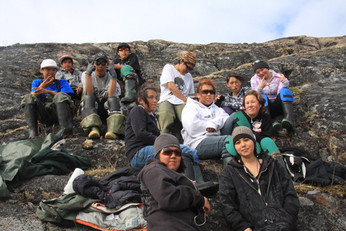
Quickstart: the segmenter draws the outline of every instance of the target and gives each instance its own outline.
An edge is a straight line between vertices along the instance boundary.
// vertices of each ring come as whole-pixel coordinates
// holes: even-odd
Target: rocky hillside
[[[320,157],[324,160],[346,164],[346,128],[345,119],[346,57],[346,37],[316,38],[301,36],[280,39],[263,43],[243,44],[224,44],[216,43],[204,45],[196,44],[184,44],[158,40],[151,40],[147,42],[138,41],[129,43],[133,51],[138,55],[144,76],[157,82],[164,64],[174,61],[178,53],[183,50],[191,50],[197,54],[198,62],[193,74],[195,80],[206,77],[211,78],[216,82],[219,93],[226,93],[225,77],[231,72],[236,72],[246,77],[245,85],[253,74],[252,62],[258,59],[266,60],[273,69],[281,72],[290,80],[290,84],[295,96],[294,106],[296,118],[296,130],[294,134],[283,133],[274,138],[279,147],[302,147],[316,158]],[[70,53],[75,59],[75,66],[83,71],[98,51],[106,52],[113,59],[118,43],[86,44],[62,44],[50,43],[41,44],[14,45],[0,48],[0,95],[1,99],[0,110],[0,144],[27,138],[26,125],[19,105],[23,95],[29,92],[32,80],[41,76],[39,69],[40,62],[46,58],[58,59],[63,53]],[[11,195],[11,199],[0,202],[0,230],[79,230],[81,227],[67,228],[60,228],[54,225],[40,222],[33,213],[39,200],[52,198],[61,194],[69,176],[46,176],[21,183]],[[299,217],[299,225],[302,230],[345,230],[346,226],[344,194],[345,196],[345,187],[320,188],[308,187],[298,193],[302,207]],[[64,147],[65,151],[88,157],[92,161],[94,169],[107,169],[111,171],[117,168],[127,166],[123,142],[119,140],[115,141],[98,140],[93,142],[93,149],[87,150],[81,147],[86,138],[79,126],[78,118],[75,118],[75,136],[67,139]],[[209,219],[210,230],[228,230],[220,211],[217,195],[211,199],[213,211]],[[202,161],[204,173],[208,179],[217,180],[221,169],[221,160]],[[41,126],[40,131],[42,135],[49,133],[52,129]]]

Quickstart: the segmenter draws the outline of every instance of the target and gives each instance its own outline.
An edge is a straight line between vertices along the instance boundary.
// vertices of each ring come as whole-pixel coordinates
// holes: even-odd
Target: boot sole
[[[288,129],[286,130],[292,131],[293,130],[293,126],[290,121],[286,120],[283,120],[281,125],[282,127]]]

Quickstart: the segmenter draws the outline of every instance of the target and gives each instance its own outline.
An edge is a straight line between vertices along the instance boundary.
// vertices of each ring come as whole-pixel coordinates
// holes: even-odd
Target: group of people
[[[285,76],[270,69],[268,64],[263,61],[255,62],[253,66],[255,74],[251,79],[251,87],[242,87],[243,77],[232,73],[227,79],[227,85],[231,92],[225,96],[216,95],[216,85],[211,79],[203,79],[198,82],[195,95],[194,82],[190,72],[196,67],[196,55],[190,51],[184,51],[177,58],[175,63],[164,65],[160,79],[160,95],[158,88],[150,81],[145,82],[141,76],[137,56],[131,52],[128,43],[118,45],[117,52],[120,58],[110,61],[105,53],[98,53],[83,73],[73,68],[73,58],[69,55],[63,55],[60,60],[61,70],[59,70],[54,60],[48,59],[41,63],[42,80],[33,80],[31,93],[25,96],[22,103],[29,128],[29,138],[37,137],[37,120],[49,124],[59,122],[60,128],[57,135],[64,136],[72,134],[72,98],[81,98],[81,126],[91,139],[100,138],[100,128],[103,122],[107,122],[106,139],[114,139],[124,136],[125,144],[125,153],[132,167],[142,169],[138,176],[143,194],[144,215],[148,223],[148,230],[204,230],[207,217],[211,209],[207,196],[218,187],[217,183],[204,181],[199,164],[199,159],[223,158],[224,168],[219,180],[220,198],[226,220],[233,230],[295,230],[299,203],[290,178],[284,168],[272,155],[280,152],[271,136],[282,127],[292,132],[294,126],[293,107],[293,96],[288,87],[289,81]],[[137,103],[125,116],[122,110],[122,106],[133,102]],[[179,142],[175,132],[181,128],[183,143]],[[272,122],[275,117],[282,114],[284,118],[280,121]],[[120,90],[125,88],[125,94]]]

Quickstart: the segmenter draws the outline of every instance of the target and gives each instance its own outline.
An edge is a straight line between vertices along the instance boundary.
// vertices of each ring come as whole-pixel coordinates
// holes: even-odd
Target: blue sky
[[[129,0],[125,1],[111,0],[94,1],[88,0],[61,0],[57,1],[47,0],[0,0],[0,47],[15,44],[50,42],[67,43],[85,43],[147,41],[153,39],[161,39],[175,42],[208,44],[213,42],[230,43],[258,43],[284,37],[303,35],[318,37],[346,36],[346,0],[243,0],[150,0]]]

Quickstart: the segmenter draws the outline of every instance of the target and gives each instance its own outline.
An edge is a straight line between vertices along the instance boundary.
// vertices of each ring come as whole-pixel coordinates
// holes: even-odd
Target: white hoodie
[[[207,136],[220,136],[220,130],[224,125],[229,116],[223,109],[217,106],[213,102],[210,106],[206,106],[193,99],[189,97],[185,106],[182,112],[182,122],[183,128],[181,132],[182,136],[184,140],[184,145],[190,146],[190,147],[195,149],[202,140]],[[214,128],[216,131],[211,133],[206,131],[206,128]]]

